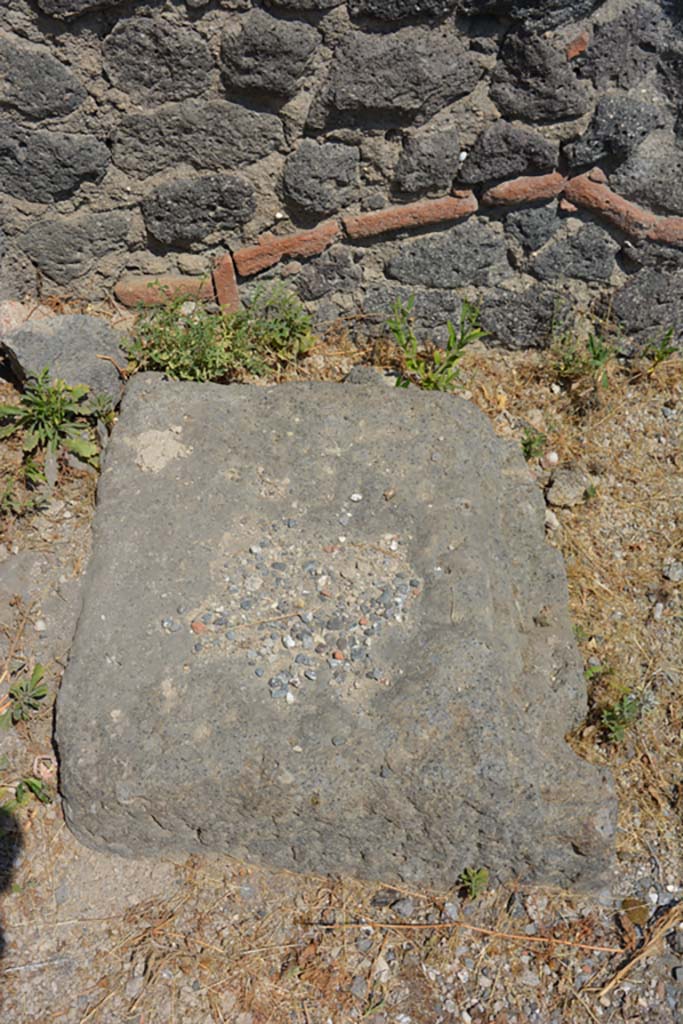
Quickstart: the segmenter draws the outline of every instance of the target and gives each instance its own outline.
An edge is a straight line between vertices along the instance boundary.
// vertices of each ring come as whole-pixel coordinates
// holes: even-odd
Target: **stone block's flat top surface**
[[[67,819],[83,840],[130,855],[174,847],[220,849],[243,858],[300,870],[353,874],[449,888],[466,865],[488,865],[495,875],[586,886],[604,883],[613,829],[613,801],[608,779],[575,756],[562,737],[585,714],[585,694],[567,612],[566,583],[561,558],[543,539],[543,501],[518,451],[496,438],[482,413],[453,396],[365,385],[289,384],[272,387],[177,384],[149,373],[129,383],[100,484],[94,546],[76,638],[59,697],[57,727]]]

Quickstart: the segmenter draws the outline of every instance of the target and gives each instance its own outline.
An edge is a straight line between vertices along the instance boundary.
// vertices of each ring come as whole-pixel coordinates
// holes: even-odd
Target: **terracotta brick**
[[[671,217],[658,217],[656,223],[647,232],[647,238],[659,242],[677,245],[683,244],[683,217],[669,216]]]
[[[475,195],[470,190],[439,199],[425,200],[375,211],[343,217],[344,228],[351,239],[367,238],[411,227],[416,227],[456,220],[474,212],[479,208]]]
[[[576,205],[565,198],[561,198],[558,205],[559,205],[560,210],[566,213],[571,213],[576,212],[578,208]]]
[[[584,29],[584,30],[571,40],[567,47],[566,52],[567,59],[570,61],[574,59],[586,50],[590,41],[590,35],[589,31]]]
[[[325,221],[312,230],[284,236],[276,236],[271,233],[267,233],[261,236],[255,245],[243,248],[233,254],[233,259],[240,276],[250,276],[277,263],[285,256],[298,256],[305,257],[320,254],[342,233],[337,221]]]
[[[237,311],[240,307],[240,299],[232,256],[228,252],[218,259],[214,265],[212,277],[216,298],[219,305],[228,311]]]
[[[117,300],[126,306],[133,307],[141,304],[147,306],[163,304],[169,297],[173,298],[183,295],[210,301],[214,299],[214,290],[210,278],[204,278],[176,275],[163,275],[154,277],[132,276],[121,279],[114,288],[114,294]]]
[[[523,176],[502,183],[488,190],[482,197],[482,202],[491,205],[511,205],[555,197],[561,193],[566,181],[565,177],[557,171],[545,175]]]
[[[641,237],[657,225],[658,217],[616,194],[605,184],[591,180],[589,174],[583,174],[569,180],[565,187],[565,197],[578,206],[592,210],[616,225],[631,236]]]

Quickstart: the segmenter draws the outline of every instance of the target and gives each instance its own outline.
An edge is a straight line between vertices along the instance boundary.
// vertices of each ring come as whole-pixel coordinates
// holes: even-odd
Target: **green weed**
[[[160,371],[175,379],[206,382],[225,382],[245,375],[264,376],[292,363],[307,353],[314,344],[310,319],[296,297],[278,285],[267,291],[262,288],[257,290],[248,306],[236,312],[210,312],[200,304],[195,304],[191,312],[185,313],[183,308],[187,300],[182,297],[171,298],[161,308],[143,312],[138,323],[137,333],[129,348],[129,354],[139,369]]]
[[[468,897],[475,900],[487,887],[489,880],[489,870],[483,867],[475,869],[467,867],[459,876],[458,881]]]
[[[4,483],[0,492],[0,518],[11,515],[16,518],[41,509],[45,504],[45,496],[32,494],[35,489],[45,482],[45,477],[42,471],[32,458],[26,456],[20,466]]]
[[[421,346],[413,330],[411,314],[416,297],[411,296],[406,302],[396,301],[386,325],[401,352],[403,363],[403,372],[398,375],[396,387],[408,387],[411,382],[426,390],[449,391],[460,382],[460,370],[458,363],[468,345],[484,337],[487,333],[480,327],[478,309],[466,301],[462,300],[459,324],[457,328],[448,320],[447,327],[448,336],[444,350],[430,343]]]
[[[564,332],[556,336],[551,349],[554,375],[558,383],[567,388],[575,387],[583,383],[587,383],[602,387],[607,387],[609,380],[607,372],[607,365],[614,357],[615,353],[613,347],[603,339],[597,331],[593,330],[582,340],[572,331]]]
[[[26,456],[32,456],[35,452],[46,449],[54,452],[61,446],[85,461],[96,464],[98,446],[90,439],[88,421],[90,413],[85,401],[89,389],[86,385],[68,386],[62,379],[51,382],[49,369],[45,368],[36,379],[28,382],[18,406],[0,405],[0,439],[6,438],[21,430],[23,434],[22,448]]]
[[[674,328],[672,325],[660,336],[649,339],[646,343],[643,349],[643,355],[650,363],[649,372],[653,372],[657,366],[679,351],[678,346],[673,342],[674,334]]]
[[[602,710],[600,719],[606,739],[611,743],[618,743],[624,740],[627,729],[631,726],[640,718],[642,711],[642,705],[640,699],[634,694],[630,693],[624,695],[612,705],[607,707]]]
[[[48,686],[42,682],[45,672],[44,666],[36,664],[30,677],[21,680],[9,687],[9,697],[0,702],[0,727],[6,728],[21,721],[26,721],[41,708],[41,703],[48,694]]]
[[[535,458],[539,458],[544,452],[547,441],[546,435],[532,427],[526,427],[523,432],[521,445],[524,458],[528,461]]]
[[[26,805],[34,798],[44,804],[52,803],[52,797],[44,782],[33,776],[25,776],[16,783],[0,788],[0,810],[12,812]]]

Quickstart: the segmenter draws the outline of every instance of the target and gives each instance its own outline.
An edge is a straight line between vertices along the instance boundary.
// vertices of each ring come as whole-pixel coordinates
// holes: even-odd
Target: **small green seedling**
[[[475,869],[467,867],[459,876],[458,881],[469,899],[476,899],[486,888],[489,881],[489,873],[488,869],[483,867]]]
[[[523,432],[521,444],[523,454],[525,459],[529,461],[535,458],[539,458],[543,453],[547,443],[547,439],[546,435],[532,427],[526,427]]]
[[[13,684],[9,689],[9,696],[4,705],[4,711],[0,705],[0,727],[6,728],[21,721],[27,721],[36,712],[40,710],[42,702],[48,694],[48,686],[42,682],[45,672],[43,665],[36,664],[30,677]]]
[[[0,492],[0,517],[11,515],[17,517],[39,510],[45,505],[45,498],[40,495],[33,495],[29,492],[34,490],[40,485],[45,483],[45,477],[41,469],[30,456],[26,456],[22,463],[6,482]],[[25,497],[21,497],[17,487],[20,483],[28,493]]]
[[[615,744],[623,741],[627,729],[638,720],[642,712],[641,700],[634,694],[630,693],[623,696],[614,704],[603,709],[601,716],[601,723],[606,737],[609,742]]]
[[[44,804],[52,803],[52,797],[44,782],[33,776],[27,776],[20,779],[14,787],[5,787],[0,790],[0,800],[5,799],[0,804],[0,809],[10,813],[25,806],[33,798]]]
[[[23,432],[23,450],[26,455],[33,455],[36,451],[45,449],[54,452],[61,446],[85,461],[94,462],[98,453],[98,446],[88,438],[87,418],[88,410],[84,402],[89,389],[86,385],[69,386],[62,380],[50,381],[50,371],[46,367],[36,379],[28,382],[24,393],[18,406],[0,405],[0,421],[4,421],[4,425],[0,426],[0,439],[4,439],[19,431]]]
[[[387,326],[403,356],[404,372],[397,377],[396,386],[406,388],[412,381],[425,390],[449,391],[460,382],[460,369],[458,365],[466,347],[487,334],[479,325],[479,310],[464,299],[461,303],[460,321],[457,329],[451,322],[447,321],[447,338],[444,350],[432,344],[421,346],[413,330],[411,314],[416,299],[412,294],[406,302],[396,300],[391,316],[387,322]]]
[[[650,362],[650,367],[648,372],[651,373],[663,362],[680,350],[673,341],[674,335],[674,328],[672,325],[659,337],[652,338],[647,341],[643,349],[643,354]]]

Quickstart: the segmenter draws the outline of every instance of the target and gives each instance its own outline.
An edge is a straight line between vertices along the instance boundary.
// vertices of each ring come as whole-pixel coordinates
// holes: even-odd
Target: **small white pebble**
[[[48,629],[45,620],[40,619],[34,623],[34,628],[36,632],[44,632]]]
[[[389,547],[391,551],[396,551],[398,548],[398,543],[395,539],[389,542]]]
[[[560,394],[562,389],[560,385],[556,383],[551,383],[550,388],[551,392],[556,395]]]
[[[559,462],[559,454],[555,451],[549,451],[543,455],[541,462],[544,468],[552,468],[557,466]]]
[[[290,692],[289,691],[286,695],[286,703],[291,704],[295,703],[296,699],[294,694]]]
[[[468,155],[468,151],[464,150],[461,150],[459,154],[459,162],[462,163],[467,159]]]
[[[655,621],[659,621],[661,618],[663,613],[664,607],[663,603],[657,602],[655,605],[653,612],[653,617]]]
[[[357,492],[353,492],[355,493],[351,494],[350,499],[353,502],[358,502],[362,501],[363,497],[362,493]]]

